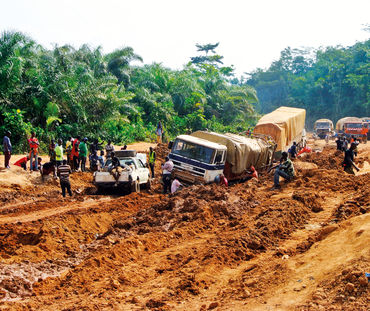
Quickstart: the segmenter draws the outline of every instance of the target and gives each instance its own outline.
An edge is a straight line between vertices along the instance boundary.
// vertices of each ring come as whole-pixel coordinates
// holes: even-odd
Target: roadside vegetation
[[[215,52],[218,44],[198,45],[199,55],[191,58],[190,62],[181,70],[172,70],[158,63],[147,65],[141,65],[142,59],[131,47],[125,47],[104,55],[100,47],[94,48],[84,45],[77,49],[70,46],[55,46],[51,51],[38,44],[30,38],[19,32],[4,32],[0,38],[0,135],[7,128],[13,132],[12,139],[18,151],[25,150],[26,136],[34,129],[41,141],[47,143],[53,138],[81,135],[90,138],[111,139],[116,143],[127,143],[139,140],[147,140],[155,136],[155,129],[159,120],[163,123],[166,137],[205,128],[218,131],[238,132],[254,124],[258,116],[253,106],[258,100],[254,89],[247,85],[235,85],[230,83],[234,68],[223,66],[222,57]]]
[[[233,67],[223,65],[223,56],[216,54],[217,44],[197,45],[198,55],[191,57],[189,62],[180,70],[169,69],[159,63],[143,65],[141,57],[130,47],[124,47],[107,54],[103,53],[101,47],[93,48],[85,44],[78,49],[68,45],[47,49],[22,33],[9,31],[1,33],[0,40],[0,135],[4,134],[5,129],[12,131],[12,139],[16,152],[24,152],[27,148],[26,137],[34,130],[42,143],[43,150],[52,138],[65,138],[78,135],[105,140],[112,139],[117,145],[135,141],[154,139],[156,124],[161,121],[167,138],[201,129],[238,133],[254,125],[261,114],[268,112],[282,105],[307,108],[307,122],[308,128],[317,119],[324,116],[334,120],[349,115],[362,117],[370,115],[369,93],[369,40],[350,47],[332,47],[316,51],[292,49],[288,48],[281,52],[281,57],[266,70],[258,69],[240,80],[234,76]]]
[[[257,90],[259,101],[259,111],[264,114],[284,105],[305,108],[307,112],[306,123],[311,129],[315,120],[322,118],[328,118],[335,122],[340,118],[349,116],[362,117],[370,117],[370,40],[347,47],[328,47],[314,51],[310,49],[295,49],[287,48],[282,51],[279,60],[273,62],[267,70],[257,69],[249,75],[247,83]]]

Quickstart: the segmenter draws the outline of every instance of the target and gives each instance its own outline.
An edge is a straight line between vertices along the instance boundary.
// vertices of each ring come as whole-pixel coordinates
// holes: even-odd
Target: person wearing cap
[[[272,190],[279,189],[280,189],[280,185],[279,182],[280,176],[289,181],[293,179],[295,175],[295,172],[294,167],[292,162],[288,157],[288,153],[286,152],[282,152],[282,155],[280,160],[280,164],[270,169],[269,171],[275,168],[274,181],[274,185],[272,189]]]
[[[62,166],[63,158],[63,151],[62,140],[60,139],[58,139],[58,144],[55,148],[55,153],[56,165],[58,168],[61,164]]]
[[[226,187],[227,189],[228,185],[228,181],[226,177],[222,174],[220,174],[215,177],[215,182],[221,186]]]
[[[85,137],[81,143],[79,145],[79,157],[81,165],[81,171],[84,172],[86,171],[86,167],[87,151],[88,151],[87,144],[87,140],[89,140]]]
[[[7,131],[6,130],[5,135],[3,138],[4,157],[4,164],[5,168],[10,169],[10,165],[9,164],[11,156],[12,151],[12,147],[10,139],[11,133],[10,131]]]

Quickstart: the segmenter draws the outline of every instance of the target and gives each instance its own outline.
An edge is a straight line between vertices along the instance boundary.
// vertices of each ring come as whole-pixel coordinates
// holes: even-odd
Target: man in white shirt
[[[171,192],[172,194],[176,192],[182,185],[179,181],[180,180],[174,179],[174,181],[172,183],[171,188]]]
[[[162,177],[164,189],[164,192],[165,194],[170,191],[171,187],[171,175],[174,165],[172,161],[170,160],[168,156],[165,158],[166,162],[162,165],[162,172],[163,170]]]

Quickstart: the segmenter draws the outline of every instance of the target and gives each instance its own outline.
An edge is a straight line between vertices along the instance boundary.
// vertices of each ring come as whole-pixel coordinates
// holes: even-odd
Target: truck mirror
[[[171,149],[172,149],[173,145],[173,141],[170,141],[168,144],[168,148]]]

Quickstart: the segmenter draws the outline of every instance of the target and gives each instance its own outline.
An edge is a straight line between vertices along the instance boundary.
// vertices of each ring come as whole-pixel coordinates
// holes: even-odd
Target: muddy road
[[[337,310],[368,310],[370,291],[364,272],[370,272],[370,165],[370,144],[362,145],[356,162],[362,170],[356,177],[344,173],[340,166],[342,155],[336,152],[333,145],[326,146],[322,141],[310,141],[312,147],[323,152],[313,153],[294,161],[298,177],[290,183],[282,183],[282,191],[270,191],[273,176],[265,175],[256,180],[234,185],[226,189],[213,185],[188,187],[171,196],[162,196],[159,181],[155,180],[153,190],[123,196],[95,194],[90,173],[74,173],[71,178],[74,194],[72,198],[62,199],[58,185],[51,180],[41,184],[38,176],[16,170],[11,173],[0,172],[0,310]],[[157,152],[157,158],[163,159],[167,151],[164,145]],[[156,167],[159,176],[160,160]]]

